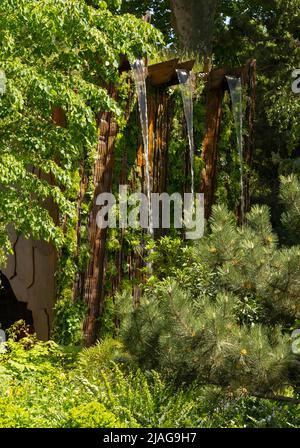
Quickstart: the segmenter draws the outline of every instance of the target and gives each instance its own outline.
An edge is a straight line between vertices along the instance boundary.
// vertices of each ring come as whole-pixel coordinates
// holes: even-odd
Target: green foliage
[[[240,203],[241,197],[241,163],[236,142],[236,132],[229,92],[226,92],[222,104],[222,118],[220,136],[218,143],[218,156],[217,175],[216,198],[216,203],[226,205],[231,210],[236,210]],[[246,172],[247,167],[243,165],[244,177]]]
[[[1,354],[1,365],[16,376],[21,378],[24,372],[29,376],[37,372],[43,375],[54,373],[56,368],[69,368],[73,366],[77,358],[78,349],[74,347],[66,347],[60,346],[53,341],[42,342],[37,340],[36,336],[29,333],[28,329],[23,321],[18,321],[12,326],[8,332],[9,337],[6,343],[6,352]]]
[[[299,360],[292,355],[290,335],[282,333],[281,325],[288,329],[295,321],[300,313],[298,297],[300,275],[299,248],[278,248],[276,237],[272,231],[267,207],[254,207],[247,217],[247,224],[242,228],[236,227],[235,216],[222,207],[215,207],[210,224],[210,233],[196,244],[193,256],[203,268],[199,287],[195,288],[197,276],[188,279],[193,266],[191,260],[192,250],[182,249],[181,253],[182,277],[176,263],[179,258],[176,240],[171,255],[175,253],[173,270],[168,270],[169,260],[166,261],[168,278],[151,283],[146,287],[139,308],[128,309],[129,300],[125,292],[123,299],[127,305],[120,309],[124,313],[120,333],[126,348],[143,369],[156,368],[180,382],[185,381],[189,383],[195,380],[201,383],[210,383],[237,388],[241,387],[252,392],[263,392],[280,391],[285,384],[297,385],[299,379]],[[154,256],[158,261],[164,254],[166,240],[162,241],[162,253]],[[209,274],[204,282],[205,272]]]
[[[95,7],[95,8],[106,9],[113,11],[120,9],[120,8],[122,1],[123,0],[87,0],[86,3]]]
[[[30,416],[29,412],[25,409],[20,408],[20,407],[13,404],[12,400],[0,397],[0,414],[1,412],[0,427],[3,428],[14,428],[25,427],[30,425]]]
[[[115,304],[114,297],[108,296],[104,298],[104,301],[103,310],[100,317],[100,330],[101,338],[104,339],[107,337],[112,337],[115,335],[116,329],[116,317]],[[113,265],[114,269],[116,269],[114,263]]]
[[[299,406],[291,406],[247,397],[245,390],[239,390],[236,395],[229,390],[192,384],[188,387],[176,386],[154,371],[143,372],[129,365],[125,368],[109,361],[109,347],[122,351],[120,343],[105,342],[80,354],[81,362],[77,363],[76,351],[67,351],[53,342],[42,343],[36,341],[32,337],[30,346],[23,342],[10,341],[7,353],[0,356],[0,428],[35,427],[69,428],[74,427],[156,427],[160,428],[179,427],[299,427]]]
[[[208,298],[193,303],[192,298],[173,283],[162,285],[158,293],[154,292],[152,296],[145,297],[141,307],[133,313],[129,322],[125,321],[122,333],[126,347],[144,368],[156,368],[171,376],[175,376],[178,382],[186,381],[190,383],[195,380],[201,383],[210,383],[234,387],[243,387],[251,391],[265,391],[277,389],[288,380],[288,368],[291,362],[291,349],[289,343],[289,338],[282,338],[278,329],[270,341],[268,330],[258,325],[250,327],[238,324],[234,310],[236,303],[233,296],[219,294],[213,304]]]
[[[218,273],[210,270],[199,260],[198,253],[194,246],[188,244],[178,237],[165,236],[156,241],[147,259],[152,265],[152,273],[143,289],[151,291],[155,290],[159,280],[170,278],[175,278],[178,285],[183,288],[188,290],[192,297],[197,297],[200,293],[212,297],[216,296],[218,289]]]
[[[13,224],[18,234],[51,242],[59,249],[59,260],[57,280],[57,295],[62,301],[56,305],[56,328],[54,335],[60,343],[78,343],[83,314],[81,305],[72,303],[71,285],[78,270],[84,271],[88,257],[84,229],[87,222],[93,182],[91,175],[97,145],[98,133],[95,116],[102,110],[111,112],[123,123],[122,113],[126,103],[122,100],[118,104],[110,96],[107,88],[109,84],[118,85],[120,78],[118,69],[121,54],[126,54],[129,60],[153,51],[153,47],[162,38],[154,28],[133,16],[112,14],[108,8],[119,9],[119,1],[94,2],[95,9],[83,0],[43,0],[38,2],[25,0],[2,0],[0,7],[0,69],[6,74],[6,90],[0,94],[0,173],[1,194],[0,203],[0,265],[4,265],[11,249],[7,231],[7,224]],[[82,247],[77,249],[77,201],[80,182],[79,167],[83,166],[88,179],[87,192],[81,218],[82,232],[81,238]],[[51,118],[55,110],[65,111],[65,127],[57,126]],[[56,204],[60,219],[54,220],[47,208],[52,203]]]
[[[98,341],[93,347],[87,349],[83,349],[80,354],[78,360],[78,368],[86,378],[97,378],[100,368],[110,367],[112,363],[130,362],[130,357],[125,351],[123,344],[118,340],[110,338],[107,338],[102,341]]]
[[[285,210],[282,216],[281,221],[283,226],[285,230],[285,240],[289,243],[299,244],[300,240],[300,184],[299,177],[295,174],[291,174],[290,176],[286,177],[281,176],[280,198],[284,206]]]
[[[58,343],[68,345],[70,344],[75,345],[81,345],[83,341],[82,328],[82,322],[84,317],[86,313],[86,306],[80,301],[74,302],[68,298],[66,298],[58,301],[55,306],[55,320],[54,325],[53,336]]]
[[[215,25],[214,60],[216,66],[242,66],[248,58],[253,58],[257,61],[256,111],[255,115],[253,168],[258,178],[256,184],[251,186],[254,195],[259,197],[259,202],[266,202],[274,207],[273,218],[279,223],[280,213],[275,202],[278,175],[272,152],[284,159],[297,156],[297,150],[300,138],[298,120],[300,104],[296,96],[292,91],[292,72],[299,66],[299,28],[300,6],[299,0],[274,0],[270,1],[258,0],[253,1],[245,0],[234,1],[220,0],[217,18]],[[253,197],[254,203],[257,197]]]
[[[59,249],[58,295],[65,301],[70,294],[70,286],[77,269],[86,259],[85,251],[77,254],[77,235],[75,230],[77,219],[77,200],[80,180],[79,169],[82,165],[89,177],[88,193],[92,179],[89,175],[94,162],[98,136],[96,116],[102,109],[114,114],[122,126],[124,101],[118,104],[109,94],[107,85],[118,85],[120,78],[118,69],[121,54],[126,54],[130,60],[147,53],[151,54],[156,43],[161,40],[161,35],[149,25],[133,16],[112,14],[107,7],[114,9],[120,6],[118,1],[97,2],[98,9],[90,6],[83,0],[42,0],[38,2],[31,0],[2,0],[0,7],[0,70],[6,74],[6,90],[0,93],[0,182],[1,186],[0,211],[0,265],[4,264],[11,250],[7,232],[7,224],[13,224],[18,234],[51,242]],[[58,126],[53,122],[52,115],[55,110],[64,111],[65,127]],[[56,204],[59,214],[58,221],[53,219],[47,208],[52,203]],[[86,209],[82,218],[83,228],[87,215]],[[77,323],[69,324],[71,332]],[[65,302],[57,307],[65,306]]]
[[[153,14],[151,22],[153,25],[163,33],[166,44],[172,44],[174,40],[174,31],[172,26],[170,5],[168,0],[123,0],[121,10],[122,13],[128,13],[133,14],[140,18],[148,11],[153,11]]]
[[[299,406],[292,406],[271,402],[267,400],[258,400],[251,397],[243,397],[242,392],[240,396],[229,399],[225,396],[212,397],[216,406],[213,410],[208,409],[207,419],[203,422],[205,427],[224,428],[278,428],[299,427]]]
[[[179,237],[175,238],[165,236],[158,240],[155,245],[155,249],[149,255],[148,261],[152,263],[156,274],[160,277],[172,276],[176,272],[182,267],[182,263],[186,261],[188,257],[189,248],[185,248],[183,242]]]
[[[71,409],[70,414],[70,419],[68,427],[75,428],[112,428],[121,427],[121,425],[114,414],[106,410],[106,408],[101,404],[97,402],[92,402],[80,405],[77,407]]]
[[[247,217],[247,225],[240,229],[236,227],[234,216],[229,214],[221,207],[216,207],[211,222],[211,235],[199,242],[199,254],[202,260],[206,260],[212,269],[217,269],[221,275],[222,285],[228,290],[238,295],[242,301],[244,296],[255,296],[256,300],[263,308],[260,318],[260,322],[266,324],[280,323],[284,325],[290,325],[295,319],[299,313],[298,303],[296,299],[300,277],[298,268],[299,262],[299,248],[296,246],[289,249],[277,247],[277,237],[272,231],[268,208],[254,206]]]

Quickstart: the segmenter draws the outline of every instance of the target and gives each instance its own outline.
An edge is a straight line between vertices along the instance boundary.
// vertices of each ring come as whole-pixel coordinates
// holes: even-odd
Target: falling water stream
[[[240,163],[240,178],[241,200],[241,222],[244,222],[245,211],[244,188],[243,165],[243,110],[242,89],[242,85],[241,78],[226,76],[226,77],[230,91],[234,119],[236,131]]]
[[[194,144],[193,121],[193,91],[192,80],[189,72],[181,69],[176,70],[180,86],[183,102],[184,110],[187,126],[190,154],[191,176],[191,189],[192,197],[194,197]]]
[[[147,97],[146,82],[147,74],[147,70],[142,59],[137,59],[132,67],[134,76],[138,99],[141,126],[142,130],[144,149],[145,169],[146,187],[146,191],[148,203],[148,214],[149,218],[148,225],[148,232],[153,236],[153,222],[152,218],[151,195],[150,165],[149,162],[149,147],[148,124]]]

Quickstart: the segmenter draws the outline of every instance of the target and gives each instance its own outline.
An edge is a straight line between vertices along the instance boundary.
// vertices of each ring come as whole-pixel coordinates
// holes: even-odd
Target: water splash
[[[239,153],[240,165],[240,178],[241,200],[241,222],[244,223],[245,211],[244,186],[243,165],[243,108],[242,87],[242,83],[241,78],[226,76],[226,77],[230,91],[234,119],[236,131],[238,149]]]
[[[148,119],[147,102],[147,91],[146,86],[147,70],[142,59],[137,59],[132,67],[133,71],[138,99],[140,118],[143,139],[144,149],[145,169],[146,187],[146,191],[148,202],[148,214],[149,218],[148,227],[148,232],[153,235],[152,213],[151,200],[151,183],[150,174],[149,151]]]
[[[191,75],[187,70],[178,69],[176,70],[180,86],[183,102],[184,110],[187,126],[190,154],[191,176],[191,192],[193,198],[194,196],[194,142],[193,119],[193,89]]]

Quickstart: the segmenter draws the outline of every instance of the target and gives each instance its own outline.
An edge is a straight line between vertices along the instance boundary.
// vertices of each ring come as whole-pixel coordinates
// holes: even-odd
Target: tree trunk
[[[180,47],[185,51],[195,53],[199,53],[207,59],[212,55],[212,42],[214,26],[214,21],[218,0],[171,0],[171,5],[173,16],[173,20],[177,36],[179,40]]]

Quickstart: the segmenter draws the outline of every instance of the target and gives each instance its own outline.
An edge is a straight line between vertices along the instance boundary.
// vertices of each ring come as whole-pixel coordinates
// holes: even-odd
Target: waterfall
[[[239,153],[240,165],[240,178],[241,200],[241,222],[244,223],[245,211],[244,188],[243,163],[243,111],[242,88],[242,83],[241,78],[226,76],[226,77],[230,91],[234,119],[236,131],[238,149]]]
[[[139,109],[143,140],[144,148],[145,170],[146,186],[146,190],[148,205],[148,232],[153,235],[152,213],[151,200],[151,182],[150,175],[149,152],[148,120],[147,105],[147,93],[146,86],[147,70],[142,59],[137,59],[132,67],[134,76],[138,100]]]
[[[190,154],[191,176],[191,192],[193,198],[194,196],[194,143],[193,120],[193,89],[191,77],[189,73],[186,70],[178,69],[176,70],[180,86],[183,102],[185,118],[186,118],[188,137]]]

